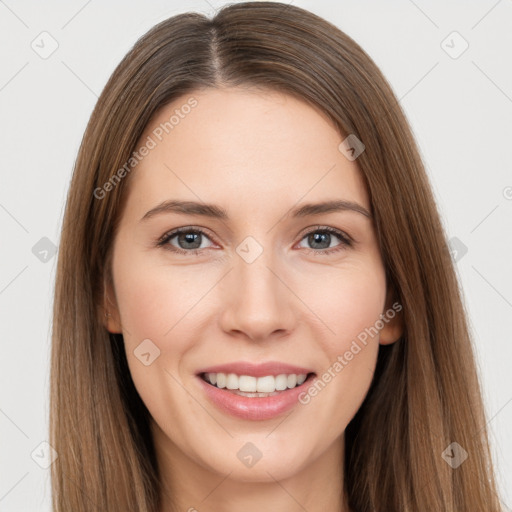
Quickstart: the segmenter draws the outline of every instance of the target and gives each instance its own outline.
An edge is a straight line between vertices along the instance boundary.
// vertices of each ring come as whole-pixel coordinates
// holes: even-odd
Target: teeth
[[[216,384],[218,388],[225,388],[226,386],[226,375],[221,373],[217,374],[213,374],[209,373],[211,374],[207,374],[212,384],[212,380],[210,376],[213,375],[214,377],[213,381],[214,380],[216,379]]]
[[[239,376],[232,373],[227,374],[223,373],[205,373],[204,377],[207,382],[220,388],[225,388],[229,390],[236,390],[248,393],[272,393],[285,390],[290,389],[302,384],[307,378],[307,374],[282,374],[275,376],[270,375],[257,378],[253,376],[243,375]]]
[[[301,374],[297,376],[297,385],[301,385],[306,379],[307,378],[307,374]],[[290,382],[288,379],[288,383]],[[288,385],[289,387],[289,384]]]
[[[297,375],[293,374],[287,376],[287,386],[291,388],[296,386],[297,382]]]
[[[237,378],[235,374],[235,379],[237,381],[235,389],[238,389],[242,391],[249,392],[257,392],[257,383],[258,379],[256,377],[244,375]]]

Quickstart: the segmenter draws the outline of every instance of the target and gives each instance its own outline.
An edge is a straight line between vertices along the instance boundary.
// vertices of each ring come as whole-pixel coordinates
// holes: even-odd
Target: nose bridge
[[[226,307],[221,315],[224,330],[234,330],[243,332],[252,339],[265,338],[271,335],[274,331],[281,330],[287,331],[291,328],[293,317],[290,293],[281,280],[285,281],[284,276],[280,276],[278,261],[274,251],[269,247],[264,247],[252,237],[247,237],[237,248],[233,260],[233,267],[226,292]]]

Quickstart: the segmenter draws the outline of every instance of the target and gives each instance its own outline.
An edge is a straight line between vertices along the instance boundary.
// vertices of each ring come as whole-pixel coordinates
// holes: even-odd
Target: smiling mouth
[[[229,392],[236,395],[247,397],[257,397],[261,398],[275,396],[300,386],[306,382],[314,378],[316,374],[312,372],[305,374],[291,374],[269,375],[258,377],[247,375],[239,375],[232,373],[219,373],[200,373],[200,378],[213,387]]]

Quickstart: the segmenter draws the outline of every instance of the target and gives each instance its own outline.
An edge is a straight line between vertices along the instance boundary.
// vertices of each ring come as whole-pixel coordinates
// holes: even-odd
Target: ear
[[[380,331],[380,339],[379,343],[383,345],[388,345],[393,343],[401,337],[403,333],[404,322],[403,317],[403,305],[396,300],[396,294],[393,286],[388,286],[386,297],[385,309],[382,314],[382,321],[384,326]]]
[[[110,279],[106,278],[104,285],[103,321],[105,328],[111,333],[122,333],[122,327],[118,308],[114,290]]]

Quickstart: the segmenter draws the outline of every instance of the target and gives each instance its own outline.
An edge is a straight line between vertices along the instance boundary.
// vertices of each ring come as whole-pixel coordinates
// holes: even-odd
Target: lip
[[[212,366],[199,371],[196,375],[204,392],[212,403],[222,411],[229,414],[242,419],[255,421],[272,419],[288,411],[297,405],[299,395],[309,387],[316,374],[307,368],[276,362],[269,362],[256,365],[245,362],[237,362],[228,364]],[[277,395],[266,397],[247,397],[238,395],[210,384],[200,376],[204,373],[234,373],[238,375],[251,375],[257,377],[269,375],[274,376],[285,373],[308,374],[307,378],[301,386],[281,391]]]
[[[258,377],[268,376],[269,375],[276,376],[280,374],[306,374],[313,373],[314,370],[292,365],[283,362],[271,361],[258,364],[242,361],[230,363],[217,365],[201,369],[195,374],[199,375],[202,373],[233,373],[237,375],[248,375]]]

